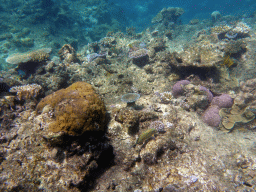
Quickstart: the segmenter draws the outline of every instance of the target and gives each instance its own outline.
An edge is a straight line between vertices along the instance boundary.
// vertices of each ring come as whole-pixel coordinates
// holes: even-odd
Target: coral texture
[[[216,105],[211,105],[213,106],[208,107],[202,116],[203,121],[210,126],[216,127],[219,126],[219,125],[221,121],[221,117],[219,116],[219,112],[220,108]]]
[[[39,103],[37,107],[37,111],[42,111],[45,106],[49,105],[53,108],[54,112],[55,120],[49,125],[49,129],[54,132],[64,131],[66,133],[70,135],[80,135],[87,131],[93,131],[104,130],[105,112],[106,112],[105,107],[103,102],[100,98],[95,92],[93,88],[90,84],[83,82],[76,82],[67,88],[57,91],[52,94],[47,96]]]
[[[30,84],[26,85],[20,86],[15,86],[10,89],[9,92],[13,92],[15,93],[16,91],[17,95],[18,100],[20,100],[24,99],[24,100],[33,98],[37,97],[39,93],[42,88],[41,85],[35,84]]]
[[[213,95],[210,90],[203,86],[200,86],[199,89],[200,91],[204,91],[206,93],[208,101],[209,101],[209,103],[212,101],[213,97]]]
[[[173,86],[172,93],[174,97],[177,97],[183,94],[184,91],[183,86],[188,84],[191,82],[187,80],[182,80],[180,81],[179,81]]]
[[[65,44],[60,50],[59,53],[58,51],[61,60],[65,62],[64,63],[78,62],[76,61],[78,61],[75,49],[69,44]]]
[[[136,59],[139,58],[145,57],[148,53],[147,49],[143,49],[145,48],[137,50],[136,50],[129,53],[129,57],[132,58]]]
[[[233,103],[233,99],[229,96],[231,95],[226,94],[222,94],[222,95],[214,97],[211,103],[211,105],[216,105],[220,108],[228,108],[232,107]]]
[[[13,54],[6,58],[6,62],[12,64],[17,64],[31,62],[41,62],[47,60],[49,57],[49,53],[51,52],[51,48],[44,48],[40,49],[24,53],[19,53]]]

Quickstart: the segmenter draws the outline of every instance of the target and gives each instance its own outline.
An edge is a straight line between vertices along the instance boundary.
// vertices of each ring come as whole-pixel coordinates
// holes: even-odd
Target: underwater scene
[[[0,0],[0,191],[7,192],[194,192],[198,191],[215,192],[252,192],[256,190],[256,0],[218,0],[214,1],[184,0],[130,0],[126,1],[108,0]]]

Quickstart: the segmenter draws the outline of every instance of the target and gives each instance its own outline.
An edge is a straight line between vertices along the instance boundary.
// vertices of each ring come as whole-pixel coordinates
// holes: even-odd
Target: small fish
[[[149,139],[155,134],[157,133],[157,130],[153,128],[149,129],[142,133],[137,140],[134,146],[132,147],[134,147],[138,144],[142,144]]]

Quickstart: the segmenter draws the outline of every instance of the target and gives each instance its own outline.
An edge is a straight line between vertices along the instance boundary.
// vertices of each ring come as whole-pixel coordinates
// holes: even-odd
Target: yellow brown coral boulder
[[[37,104],[37,112],[41,111],[47,106],[52,108],[54,121],[49,125],[49,130],[53,132],[60,132],[62,131],[69,135],[77,136],[81,135],[87,131],[104,131],[105,113],[106,111],[104,103],[99,96],[95,92],[93,88],[90,84],[83,82],[76,82],[67,88],[59,90],[50,95],[47,96]]]

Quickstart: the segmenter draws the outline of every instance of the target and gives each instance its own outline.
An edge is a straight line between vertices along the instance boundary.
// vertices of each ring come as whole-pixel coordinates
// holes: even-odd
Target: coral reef
[[[128,93],[124,95],[123,95],[121,99],[123,102],[127,103],[127,107],[132,106],[134,106],[136,101],[140,98],[140,95],[136,93]]]
[[[230,95],[226,94],[222,94],[219,96],[215,96],[212,100],[211,105],[215,105],[219,107],[220,108],[228,108],[232,107],[233,103],[233,100]]]
[[[49,53],[51,52],[51,48],[44,48],[40,49],[24,53],[18,53],[11,55],[10,56],[6,58],[6,62],[8,63],[17,65],[22,63],[35,62],[41,62],[47,60],[49,57]]]
[[[247,44],[242,40],[238,40],[234,41],[231,41],[226,44],[224,49],[225,55],[227,58],[228,56],[237,58],[242,57],[240,56],[246,52],[246,50]]]
[[[128,134],[134,134],[138,132],[138,127],[137,127],[139,120],[139,116],[138,112],[131,108],[124,108],[126,109],[121,109],[116,111],[115,114],[115,120],[123,124],[124,129],[126,130]]]
[[[204,45],[192,45],[188,47],[180,54],[182,59],[182,63],[180,65],[186,66],[201,67],[213,67],[221,60],[221,56],[218,50],[214,49],[209,42],[206,42],[202,44]]]
[[[203,86],[200,86],[199,89],[199,91],[202,91],[206,93],[209,104],[212,100],[213,98],[213,95],[210,90]]]
[[[67,88],[57,91],[52,94],[47,96],[42,100],[38,104],[36,109],[38,112],[43,110],[43,108],[49,105],[53,108],[54,117],[55,120],[49,125],[49,130],[53,132],[58,132],[62,131],[70,135],[80,135],[88,131],[103,131],[105,123],[105,107],[103,102],[95,92],[91,85],[87,83],[83,82],[76,82]]]
[[[182,81],[178,81],[177,84],[176,82],[172,89],[172,95],[173,93],[174,97],[177,97],[183,94],[184,93],[184,89],[183,86],[186,85],[187,85],[191,82],[187,80],[180,80]]]
[[[229,39],[235,39],[244,38],[249,36],[249,33],[251,29],[246,23],[242,22],[238,22],[235,26],[230,26],[226,24],[217,25],[211,28],[211,32],[214,34],[217,34],[219,39],[223,39],[227,37]]]
[[[242,22],[238,22],[234,28],[232,30],[233,32],[238,34],[240,37],[246,37],[248,36],[251,29],[246,23]]]
[[[231,109],[224,108],[220,109],[219,114],[222,119],[221,123],[224,128],[230,130],[234,127],[235,124],[239,122],[240,123],[247,123],[253,120],[255,117],[254,113],[248,108],[241,109],[238,105],[233,105]]]
[[[164,122],[158,121],[154,121],[150,124],[150,128],[152,128],[158,131],[159,132],[165,132],[165,127],[163,123]]]
[[[38,96],[41,89],[42,89],[41,85],[35,84],[28,84],[30,85],[17,86],[11,87],[9,91],[9,92],[13,92],[16,93],[18,101],[19,100],[35,99]]]
[[[211,18],[213,23],[214,22],[218,21],[221,17],[221,13],[218,11],[213,11],[211,14]]]
[[[162,92],[164,93],[155,92],[156,95],[160,98],[161,102],[166,104],[171,102],[171,100],[173,96],[171,92]]]
[[[215,26],[211,28],[211,32],[216,34],[220,37],[218,38],[223,38],[221,37],[225,36],[226,33],[232,29],[233,28],[228,25],[218,25],[216,26]]]
[[[38,57],[29,54],[33,51],[11,56],[5,60],[16,64],[2,66],[0,73],[0,135],[1,191],[133,191],[251,191],[256,189],[255,184],[256,178],[254,172],[255,166],[256,106],[255,54],[256,43],[254,18],[247,16],[220,15],[217,11],[208,19],[197,19],[200,13],[182,23],[181,16],[185,11],[181,8],[175,7],[163,8],[152,21],[153,25],[138,33],[142,26],[128,26],[128,22],[135,25],[139,22],[145,22],[153,14],[142,18],[142,11],[138,15],[143,20],[134,22],[130,19],[125,18],[122,6],[117,7],[104,0],[72,1],[33,1],[28,4],[17,0],[17,6],[7,10],[13,10],[11,18],[27,19],[28,23],[33,21],[33,27],[27,28],[25,24],[23,29],[1,21],[0,35],[2,58],[6,58],[9,53],[27,51],[31,46],[40,47],[47,44],[54,50],[50,59],[48,51]],[[149,1],[142,5],[134,4],[135,9],[147,11],[153,2]],[[7,12],[2,11],[1,16],[3,21]],[[11,4],[6,1],[0,8]],[[127,33],[116,30],[121,28]]]
[[[61,49],[60,49],[58,53],[60,57],[60,58],[63,62],[67,64],[73,62],[78,62],[78,60],[75,49],[69,44],[64,44],[66,45],[63,45]]]
[[[129,52],[129,57],[132,58],[134,63],[140,66],[141,66],[145,65],[148,61],[148,53],[147,49],[143,49],[145,48],[141,49],[140,49]]]
[[[202,120],[208,125],[214,127],[218,127],[221,121],[221,116],[220,118],[219,112],[220,108],[216,105],[211,105],[211,106],[207,108],[204,112],[202,116]]]
[[[167,7],[169,8],[164,8],[152,19],[152,23],[160,23],[158,22],[165,23],[170,23],[172,22],[177,23],[179,17],[184,13],[184,9],[179,7]]]

